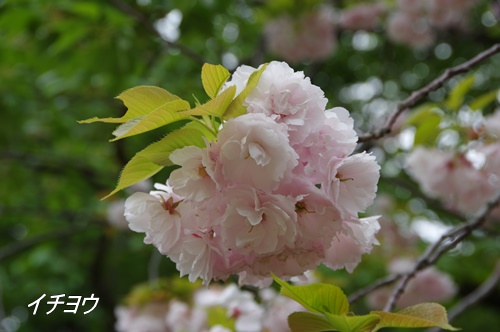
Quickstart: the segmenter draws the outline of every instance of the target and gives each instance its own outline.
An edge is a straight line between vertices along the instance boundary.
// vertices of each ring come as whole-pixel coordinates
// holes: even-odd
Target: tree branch
[[[422,88],[414,92],[406,99],[398,104],[396,109],[389,117],[385,126],[379,129],[367,134],[359,136],[358,144],[367,141],[381,138],[391,133],[392,127],[398,118],[403,112],[408,110],[429,94],[431,92],[435,91],[444,85],[444,83],[453,77],[461,73],[464,73],[470,70],[475,66],[489,58],[495,54],[500,52],[500,43],[497,43],[485,51],[480,53],[471,59],[460,65],[448,69],[440,76]]]
[[[443,235],[441,237],[438,241],[428,247],[426,251],[419,259],[411,271],[403,275],[397,286],[393,291],[383,311],[389,312],[393,310],[399,297],[403,294],[406,287],[410,280],[420,271],[437,262],[441,256],[453,248],[471,234],[475,230],[482,226],[490,213],[500,202],[500,195],[495,199],[488,203],[482,214],[478,218],[473,221],[453,228]]]
[[[449,311],[448,318],[450,322],[465,311],[478,303],[492,291],[493,291],[500,281],[500,260],[498,260],[493,271],[487,280],[482,284],[474,291],[465,297],[459,302]],[[441,330],[438,328],[433,328],[428,330],[428,332],[436,332]]]
[[[387,285],[391,284],[399,279],[401,276],[400,274],[396,274],[394,275],[389,275],[385,277],[379,279],[374,282],[368,286],[359,290],[352,294],[348,297],[348,302],[351,304],[357,301],[361,298],[378,289]]]
[[[142,12],[138,10],[124,2],[119,0],[109,0],[112,5],[123,13],[133,18],[137,22],[142,25],[145,29],[158,35],[158,32],[152,23],[149,17],[145,16]],[[165,43],[170,47],[177,49],[182,53],[197,62],[203,64],[207,62],[203,57],[193,50],[177,42],[170,41],[164,40]]]

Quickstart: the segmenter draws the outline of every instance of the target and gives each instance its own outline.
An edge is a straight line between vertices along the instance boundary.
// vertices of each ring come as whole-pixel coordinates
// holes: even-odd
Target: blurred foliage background
[[[114,309],[135,284],[160,276],[178,275],[174,265],[166,258],[161,258],[154,247],[143,245],[143,235],[111,226],[106,217],[110,201],[127,197],[125,192],[104,202],[99,199],[114,188],[119,171],[135,152],[162,136],[164,129],[122,141],[109,143],[111,127],[105,124],[78,125],[77,120],[121,115],[125,110],[122,104],[112,98],[125,89],[139,85],[158,85],[192,102],[204,96],[199,75],[203,62],[221,63],[232,71],[239,64],[257,65],[280,58],[266,51],[263,30],[266,22],[283,12],[312,7],[320,1],[196,0],[0,0],[0,323],[0,331],[112,331],[114,323]],[[482,1],[470,11],[470,28],[467,32],[441,31],[432,46],[416,50],[387,40],[381,27],[372,31],[337,30],[338,45],[334,53],[322,61],[307,61],[292,65],[295,70],[301,70],[326,92],[330,107],[343,106],[350,111],[360,133],[379,127],[394,108],[395,104],[442,73],[444,69],[462,63],[499,40],[498,1]],[[389,139],[364,144],[362,148],[373,150],[383,167],[379,193],[391,198],[391,208],[383,213],[383,227],[397,226],[399,231],[411,230],[414,220],[427,221],[424,227],[453,225],[462,221],[461,217],[446,210],[438,201],[427,198],[401,169],[405,149]],[[440,261],[439,268],[449,273],[459,286],[459,297],[468,294],[486,279],[500,253],[499,229],[497,224],[489,233],[480,232]],[[419,237],[413,244],[402,249],[382,235],[381,244],[353,273],[325,271],[325,276],[350,293],[387,274],[386,262],[401,254],[416,258],[426,245],[426,237]],[[89,315],[63,313],[61,308],[46,316],[50,306],[42,302],[35,316],[27,305],[43,295],[59,294],[87,296],[94,294],[101,299],[97,308]],[[467,331],[484,331],[500,325],[500,293],[498,288],[481,303],[453,323]],[[500,58],[497,54],[478,68],[474,85],[462,94],[464,104],[500,86]],[[440,103],[464,76],[460,76],[430,96],[427,102]],[[329,1],[337,8],[347,8],[363,1]],[[481,109],[486,115],[498,107],[498,100],[493,99]],[[154,26],[163,19],[168,33],[163,39]],[[168,174],[167,170],[153,177],[162,183]],[[361,300],[354,311],[369,310]],[[422,133],[424,143],[434,135]]]

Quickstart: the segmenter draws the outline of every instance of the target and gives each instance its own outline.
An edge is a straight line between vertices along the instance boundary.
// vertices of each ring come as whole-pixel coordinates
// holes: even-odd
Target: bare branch
[[[385,277],[379,279],[374,282],[368,286],[355,292],[348,297],[348,302],[351,304],[357,301],[361,298],[378,289],[385,286],[393,283],[398,280],[401,276],[400,274],[397,274],[393,275],[389,275]]]
[[[384,309],[384,310],[389,312],[393,310],[400,296],[403,294],[406,287],[410,280],[420,271],[437,262],[439,258],[453,248],[471,234],[475,230],[482,226],[491,212],[500,202],[500,194],[498,197],[489,203],[479,217],[473,221],[456,227],[446,233],[436,242],[428,247],[426,251],[419,259],[411,271],[403,275],[401,279],[392,293]]]
[[[465,311],[478,303],[492,291],[493,291],[500,281],[500,260],[498,260],[493,271],[487,280],[471,293],[465,297],[459,302],[449,311],[448,318],[450,322]],[[440,330],[439,328],[433,328],[428,330],[428,332],[436,332]]]
[[[137,22],[142,25],[145,29],[157,35],[158,32],[149,18],[140,11],[120,0],[110,0],[110,3],[116,8],[125,14],[133,18]],[[178,50],[185,55],[189,57],[195,61],[201,64],[206,63],[205,59],[195,51],[177,42],[163,40],[167,45]]]
[[[392,127],[400,115],[405,111],[409,109],[425,97],[431,92],[435,91],[444,85],[444,83],[456,75],[467,72],[475,66],[489,58],[495,54],[500,52],[500,43],[497,43],[485,51],[484,51],[462,64],[448,69],[440,76],[422,88],[414,92],[406,99],[398,104],[396,109],[389,117],[385,126],[377,130],[367,134],[359,136],[359,143],[381,138],[391,133]]]

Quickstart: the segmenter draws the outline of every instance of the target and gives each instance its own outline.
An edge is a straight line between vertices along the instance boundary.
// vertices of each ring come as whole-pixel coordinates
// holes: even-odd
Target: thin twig
[[[497,43],[485,51],[480,53],[471,59],[460,65],[447,69],[444,73],[422,88],[414,92],[406,99],[398,104],[396,109],[390,116],[385,126],[379,129],[367,134],[359,136],[359,143],[381,138],[391,133],[392,127],[400,115],[405,111],[409,109],[425,97],[431,92],[435,91],[444,85],[444,83],[456,75],[467,72],[473,68],[473,67],[489,58],[495,54],[500,52],[500,43]]]
[[[110,3],[116,8],[125,14],[133,18],[137,22],[142,25],[145,29],[158,35],[158,32],[151,21],[151,19],[138,10],[126,3],[122,1],[118,0],[110,0]],[[202,64],[206,63],[205,59],[195,51],[177,42],[164,40],[167,45],[178,50],[183,54],[189,57],[195,61]]]
[[[498,260],[493,271],[487,280],[471,293],[465,297],[452,308],[449,312],[448,317],[448,321],[451,322],[458,316],[471,307],[477,304],[484,298],[492,291],[493,291],[500,281],[500,260]],[[441,330],[438,328],[433,328],[426,331],[428,332],[436,332]]]
[[[399,274],[395,274],[393,275],[389,275],[385,277],[379,279],[374,282],[368,286],[359,290],[352,294],[348,297],[348,302],[351,304],[357,301],[361,298],[378,289],[387,285],[391,284],[400,278],[402,276]]]
[[[475,230],[482,226],[491,212],[500,202],[500,195],[495,199],[488,203],[482,214],[473,221],[453,228],[443,235],[442,235],[438,241],[428,247],[426,251],[419,259],[411,271],[403,275],[396,287],[393,291],[383,311],[389,312],[393,310],[400,296],[403,294],[406,287],[410,280],[420,271],[436,263],[442,255],[443,255],[453,248],[471,234]]]

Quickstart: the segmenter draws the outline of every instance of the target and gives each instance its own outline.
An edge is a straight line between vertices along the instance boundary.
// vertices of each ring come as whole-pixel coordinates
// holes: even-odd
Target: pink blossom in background
[[[168,304],[159,302],[151,302],[143,305],[133,306],[130,307],[120,306],[115,309],[115,315],[117,319],[115,326],[116,332],[168,332],[168,331],[165,319],[168,309]]]
[[[425,18],[417,14],[410,12],[397,11],[391,14],[387,20],[386,27],[387,37],[391,40],[397,43],[406,44],[414,48],[424,48],[433,44],[434,40],[434,33]]]
[[[466,213],[473,213],[477,212],[493,199],[500,188],[499,183],[493,179],[496,170],[495,167],[486,167],[483,165],[494,165],[496,158],[490,158],[485,153],[486,163],[479,167],[472,162],[467,155],[458,153],[448,152],[418,147],[410,155],[407,160],[407,169],[409,173],[420,185],[423,191],[430,196],[442,199],[449,208]]]
[[[290,330],[288,323],[288,316],[294,312],[303,311],[307,310],[297,302],[287,297],[281,296],[272,288],[261,289],[259,295],[261,296],[265,313],[263,319],[263,331],[270,332],[289,332]]]
[[[128,229],[128,224],[126,219],[124,215],[125,211],[125,201],[126,200],[122,199],[111,201],[108,205],[106,213],[106,219],[109,224],[115,228],[120,229]]]
[[[404,292],[397,302],[397,308],[403,308],[425,302],[441,302],[449,300],[457,293],[457,288],[450,276],[440,271],[433,267],[430,267],[418,273],[408,284]],[[368,295],[367,300],[369,306],[374,309],[383,309],[387,301],[392,293],[393,287],[385,287],[374,291]],[[393,274],[410,272],[414,265],[414,261],[407,259],[397,259],[392,261],[389,267],[389,272]]]
[[[333,10],[328,7],[323,7],[312,12],[304,14],[297,18],[293,18],[289,16],[281,16],[268,23],[265,30],[266,42],[268,50],[290,63],[297,63],[306,60],[312,61],[325,59],[331,55],[336,48],[337,43],[333,19]]]
[[[385,5],[381,3],[377,3],[371,4],[366,3],[355,6],[342,11],[339,22],[339,26],[344,29],[355,30],[366,30],[370,31],[375,29],[380,22],[381,17],[384,15],[387,9]]]
[[[458,28],[463,29],[467,28],[467,17],[473,5],[474,5],[479,1],[475,0],[431,0],[433,1],[428,1],[429,19],[431,25],[437,28],[443,29],[450,28]]]
[[[497,109],[494,113],[490,115],[485,117],[484,126],[487,134],[498,140],[500,140],[500,109]]]
[[[190,282],[200,278],[207,284],[212,280],[225,280],[231,275],[238,275],[239,283],[264,287],[272,283],[271,272],[287,280],[325,263],[334,268],[346,268],[351,272],[360,261],[363,254],[368,253],[377,242],[375,235],[379,228],[377,217],[359,219],[358,214],[372,204],[376,193],[380,167],[372,155],[364,153],[353,154],[357,141],[352,119],[347,110],[337,107],[325,111],[327,102],[323,92],[300,72],[295,72],[285,62],[270,62],[263,72],[258,83],[243,102],[247,109],[247,113],[221,123],[216,139],[207,142],[205,147],[186,146],[173,152],[170,156],[172,162],[180,167],[171,173],[166,185],[156,185],[158,190],[149,194],[136,193],[127,200],[125,215],[132,230],[146,234],[145,242],[153,244],[174,262],[181,275],[188,275]],[[236,85],[242,91],[253,68],[247,66],[236,69],[235,75],[225,86]]]

